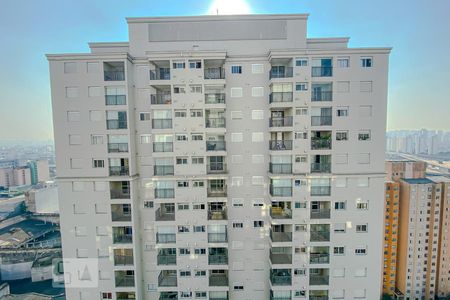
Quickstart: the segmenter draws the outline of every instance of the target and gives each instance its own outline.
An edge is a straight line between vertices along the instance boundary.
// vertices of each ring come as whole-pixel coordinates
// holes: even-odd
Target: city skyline
[[[100,40],[106,42],[124,41],[128,39],[125,23],[125,16],[140,16],[199,15],[210,14],[247,13],[257,14],[298,12],[310,14],[308,37],[334,37],[351,36],[350,46],[367,46],[374,44],[393,47],[390,63],[388,110],[388,130],[426,128],[439,130],[450,130],[450,126],[445,114],[448,103],[445,90],[445,75],[450,63],[445,57],[449,49],[449,42],[439,36],[449,36],[450,26],[445,15],[450,5],[448,1],[435,1],[433,7],[422,2],[399,1],[395,2],[381,1],[373,4],[370,10],[365,9],[364,3],[357,1],[347,1],[337,6],[331,1],[299,1],[295,3],[280,0],[273,4],[269,1],[220,0],[202,1],[172,1],[170,6],[160,3],[139,1],[134,5],[125,7],[122,3],[99,1],[94,2],[61,3],[52,1],[31,2],[27,1],[6,1],[0,14],[0,31],[5,47],[0,61],[6,70],[0,76],[3,87],[3,96],[0,101],[3,108],[0,112],[0,118],[6,126],[1,126],[0,139],[22,139],[47,140],[53,138],[48,70],[44,53],[86,52],[88,46],[86,41]],[[44,21],[40,16],[44,13],[48,16]],[[26,123],[18,116],[26,117]],[[390,10],[382,9],[388,5]],[[429,90],[434,91],[431,98]],[[425,52],[427,60],[423,60]]]

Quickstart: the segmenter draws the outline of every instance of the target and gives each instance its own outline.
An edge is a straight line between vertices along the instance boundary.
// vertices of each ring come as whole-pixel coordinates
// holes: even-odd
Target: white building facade
[[[380,299],[382,263],[385,131],[389,48],[347,48],[348,38],[306,38],[307,14],[291,15],[268,15],[138,18],[128,18],[130,42],[121,43],[93,43],[89,54],[47,55],[50,65],[63,250],[64,258],[98,258],[99,274],[98,288],[67,288],[67,299],[356,299]]]

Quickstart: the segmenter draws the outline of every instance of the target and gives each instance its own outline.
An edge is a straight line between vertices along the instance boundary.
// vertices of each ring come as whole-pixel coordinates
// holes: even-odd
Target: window
[[[242,72],[242,66],[231,66],[231,73],[234,74],[241,74]]]
[[[195,297],[198,298],[206,298],[207,296],[207,292],[195,292]]]
[[[204,157],[192,157],[192,164],[204,164]]]
[[[252,87],[252,97],[263,97],[264,95],[264,88],[262,87]]]
[[[307,91],[308,89],[308,83],[306,82],[298,82],[297,84],[296,82],[295,89],[296,87],[296,91]]]
[[[350,63],[350,58],[348,57],[338,57],[337,62],[338,68],[348,68]]]
[[[191,140],[194,141],[202,141],[203,139],[203,134],[193,134],[195,133],[191,134]]]
[[[179,254],[182,255],[189,255],[190,253],[190,249],[188,248],[180,248],[179,250]]]
[[[187,157],[177,157],[176,160],[176,164],[179,165],[187,165],[188,161]]]
[[[203,117],[203,110],[193,109],[191,109],[190,112],[190,117]]]
[[[190,187],[189,186],[189,181],[177,181],[177,187],[182,188]],[[190,206],[188,204],[184,204],[188,207]]]
[[[204,187],[204,183],[205,185],[204,181],[193,181],[193,187]]]
[[[307,139],[308,137],[308,133],[306,131],[302,131],[300,132],[295,132],[295,139]]]
[[[295,114],[301,116],[306,116],[308,113],[308,108],[306,107],[300,107],[295,109]]]
[[[308,64],[308,59],[306,58],[297,58],[295,62],[296,66],[302,67],[306,67]]]
[[[243,228],[243,223],[241,222],[233,222],[233,228]]]
[[[366,224],[358,224],[360,225],[356,225],[356,232],[361,233],[366,233],[368,230],[368,225]]]
[[[233,87],[235,88],[231,88],[231,97],[234,98],[242,97],[243,95],[243,89],[240,87]]]
[[[204,210],[205,208],[205,204],[193,204],[193,210]]]
[[[333,251],[334,255],[344,255],[345,253],[345,247],[341,246],[337,247],[334,247],[334,250]]]
[[[238,290],[244,290],[244,286],[240,285],[236,285],[234,286],[234,290],[240,291]]]
[[[262,110],[252,110],[252,120],[260,120],[264,119],[264,111]]]
[[[185,118],[187,115],[186,110],[175,110],[175,117],[178,118]]]
[[[197,277],[201,277],[206,276],[206,271],[204,270],[196,270],[195,272],[195,276]]]
[[[94,159],[93,160],[93,168],[104,168],[104,160]]]
[[[264,73],[264,66],[261,64],[252,64],[252,74],[260,74]]]
[[[184,85],[180,85],[176,86],[175,84],[174,89],[174,93],[177,94],[185,93],[185,87]]]
[[[107,299],[112,299],[112,293],[110,292],[102,292],[102,300]]]
[[[358,140],[361,141],[370,141],[370,137],[371,137],[370,131],[366,130],[362,131],[361,130],[358,134]]]
[[[254,221],[254,226],[255,228],[264,227],[264,221]]]
[[[200,85],[190,85],[190,93],[202,93],[202,86]]]
[[[357,247],[359,248],[355,248],[355,254],[358,255],[366,255],[367,253],[367,249],[364,247]]]
[[[203,225],[197,225],[193,226],[193,232],[205,232],[205,226]]]
[[[298,232],[306,232],[307,230],[307,225],[305,224],[296,224],[294,227],[295,231]]]
[[[306,297],[306,291],[304,290],[296,290],[294,293],[294,297]]]
[[[359,202],[359,200],[356,204],[356,208],[359,210],[367,210],[368,208],[368,203],[366,202]]]
[[[91,143],[92,145],[96,145],[103,144],[103,136],[101,135],[91,135]]]
[[[339,202],[335,202],[334,204],[335,210],[345,210],[346,208],[346,203],[345,201],[341,201]]]
[[[183,61],[174,61],[172,65],[173,65],[173,69],[184,69],[185,67],[185,62]]]
[[[337,110],[337,116],[340,117],[347,117],[348,115],[348,107],[338,107]]]
[[[362,57],[361,60],[361,67],[368,68],[372,67],[373,61],[372,62],[372,57]]]
[[[195,248],[194,251],[195,254],[198,255],[205,255],[206,253],[206,249],[204,248]]]
[[[302,276],[306,275],[306,269],[300,268],[302,269],[294,269],[294,275],[297,276]]]
[[[152,115],[148,112],[141,112],[140,115],[140,121],[146,121],[150,120],[150,115]]]
[[[294,207],[297,209],[305,209],[307,207],[307,203],[305,202],[295,202]]]
[[[175,136],[175,140],[178,141],[188,141],[188,137],[187,134],[176,134]]]
[[[295,162],[298,163],[307,163],[307,155],[296,155],[295,158]]]
[[[336,134],[336,140],[339,141],[347,141],[348,139],[348,131],[337,131]]]
[[[334,232],[337,233],[345,233],[346,231],[346,224],[344,223],[336,223],[334,226]]]
[[[185,233],[190,232],[189,226],[179,225],[178,228],[178,233]]]
[[[192,69],[201,69],[202,66],[201,61],[194,60],[190,60],[189,63],[189,68]]]
[[[185,271],[180,271],[180,277],[190,277],[191,275],[191,271],[187,270]]]
[[[140,135],[140,143],[143,144],[150,144],[151,142],[151,135],[149,134],[142,134],[144,135]]]

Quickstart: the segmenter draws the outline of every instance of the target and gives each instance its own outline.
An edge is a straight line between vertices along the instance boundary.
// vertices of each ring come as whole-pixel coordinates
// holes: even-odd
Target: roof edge
[[[226,15],[208,15],[186,16],[166,16],[144,17],[127,17],[126,20],[128,24],[133,23],[143,23],[166,22],[173,22],[175,21],[180,22],[203,21],[217,21],[240,20],[269,20],[273,19],[284,20],[294,19],[303,20],[307,20],[309,15],[305,13],[300,13],[298,14],[248,14]]]

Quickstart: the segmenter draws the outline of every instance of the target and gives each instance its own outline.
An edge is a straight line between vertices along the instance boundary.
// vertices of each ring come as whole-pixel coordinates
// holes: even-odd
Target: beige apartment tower
[[[90,43],[90,54],[49,54],[61,221],[64,259],[76,263],[64,265],[67,277],[82,281],[83,271],[68,269],[92,259],[98,268],[98,281],[91,287],[67,285],[67,300],[95,299],[138,300],[200,299],[223,300],[271,299],[276,300],[379,299],[382,269],[384,194],[384,156],[389,48],[348,48],[348,38],[306,38],[307,14],[128,18],[129,42]]]

